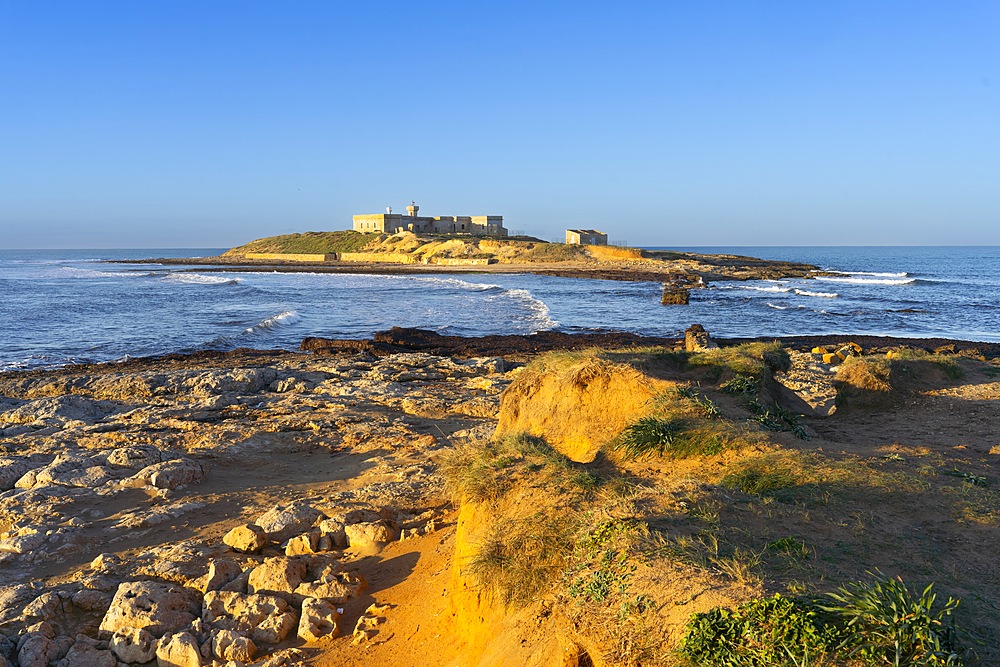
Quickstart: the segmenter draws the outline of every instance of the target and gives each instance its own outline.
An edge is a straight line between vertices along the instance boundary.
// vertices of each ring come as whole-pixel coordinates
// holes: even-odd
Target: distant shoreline
[[[808,278],[822,273],[818,267],[806,264],[722,255],[702,255],[706,257],[728,258],[715,271],[687,269],[668,265],[653,269],[626,263],[607,263],[598,265],[576,262],[499,263],[483,265],[404,264],[367,262],[337,263],[282,262],[246,260],[240,261],[222,257],[182,258],[152,258],[140,260],[108,260],[108,263],[151,264],[198,266],[197,272],[262,272],[385,275],[470,274],[529,274],[558,277],[604,280],[665,283],[681,283],[691,286],[698,284],[698,279],[704,282],[742,280],[791,278],[796,277]]]

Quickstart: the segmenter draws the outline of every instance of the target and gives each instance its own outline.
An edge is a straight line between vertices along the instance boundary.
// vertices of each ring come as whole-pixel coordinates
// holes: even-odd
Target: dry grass
[[[782,352],[773,345],[755,344],[690,355],[661,350],[567,353],[547,356],[527,371],[542,376],[561,373],[571,386],[599,377],[612,364],[654,375],[669,386],[646,405],[646,417],[683,428],[670,428],[669,446],[692,428],[727,439],[725,447],[680,458],[664,447],[664,457],[612,457],[600,461],[600,480],[589,493],[559,480],[575,468],[547,461],[545,451],[518,446],[515,465],[484,464],[486,472],[499,470],[509,499],[513,489],[533,489],[532,509],[570,507],[571,538],[524,538],[516,519],[497,515],[497,526],[511,526],[508,541],[536,555],[544,576],[522,575],[536,591],[552,594],[570,620],[607,651],[603,657],[611,665],[665,665],[675,659],[668,649],[677,639],[666,619],[708,609],[703,605],[729,606],[773,592],[823,595],[877,567],[912,582],[938,582],[935,590],[964,599],[954,616],[967,630],[974,648],[990,659],[999,659],[1000,626],[992,615],[1000,606],[1000,580],[991,572],[989,545],[1000,518],[1000,504],[988,463],[969,454],[960,460],[931,448],[907,450],[906,457],[843,453],[820,440],[821,449],[761,430],[747,421],[746,398],[722,393],[706,371],[717,369],[718,383],[739,373],[763,378],[782,365]],[[912,366],[918,381],[933,370],[921,360],[895,360],[871,357],[849,361],[842,369],[843,377],[867,392],[892,387],[893,362]],[[511,568],[512,548],[491,543],[483,552],[484,559]],[[834,426],[844,428],[851,416],[838,414]],[[578,373],[583,362],[593,363],[586,377]],[[547,522],[540,516],[531,520],[543,527]],[[654,454],[663,443],[653,440]]]
[[[891,381],[892,365],[891,360],[885,357],[850,357],[838,367],[835,375],[836,381],[857,391],[889,393],[894,389]]]

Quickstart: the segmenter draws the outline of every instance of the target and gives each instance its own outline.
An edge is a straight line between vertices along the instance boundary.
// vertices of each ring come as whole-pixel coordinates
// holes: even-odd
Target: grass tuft
[[[726,475],[721,481],[722,486],[753,495],[769,495],[776,491],[794,486],[798,481],[787,467],[772,467],[761,461],[751,461],[740,469]]]
[[[480,587],[507,604],[528,602],[552,583],[564,569],[567,555],[572,552],[574,535],[577,529],[577,521],[565,511],[558,513],[540,511],[521,520],[495,526],[487,538],[480,546],[470,565],[470,570]]]
[[[901,579],[888,577],[876,570],[869,581],[852,582],[827,595],[833,603],[822,606],[823,610],[834,615],[844,624],[847,634],[840,647],[872,664],[921,667],[941,665],[956,666],[964,664],[962,652],[951,616],[960,602],[950,597],[943,605],[935,610],[936,594],[931,583],[918,595],[909,589]]]
[[[612,449],[620,453],[624,458],[629,459],[657,456],[685,457],[717,454],[724,448],[724,444],[718,433],[711,429],[699,428],[682,419],[668,419],[656,417],[643,417],[627,427],[611,444]]]

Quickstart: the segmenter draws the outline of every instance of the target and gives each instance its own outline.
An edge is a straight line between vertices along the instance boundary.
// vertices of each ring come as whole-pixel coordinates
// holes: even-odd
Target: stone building
[[[608,234],[599,231],[590,229],[568,229],[566,232],[566,244],[585,245],[607,245],[608,241]]]
[[[475,236],[489,236],[506,237],[509,233],[503,226],[503,216],[486,215],[478,216],[418,216],[419,208],[412,200],[410,205],[406,207],[406,214],[392,213],[388,207],[386,213],[353,215],[353,229],[360,232],[395,233],[406,231],[417,233],[442,234],[469,234]]]

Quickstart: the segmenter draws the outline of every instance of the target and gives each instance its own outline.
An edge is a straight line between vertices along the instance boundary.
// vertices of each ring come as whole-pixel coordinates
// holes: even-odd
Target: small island
[[[159,259],[149,261],[172,264],[224,265],[227,270],[258,270],[263,266],[279,271],[302,271],[338,273],[408,274],[439,273],[528,273],[579,278],[656,282],[683,289],[701,286],[712,281],[799,278],[822,275],[817,266],[802,263],[766,260],[744,256],[644,249],[607,244],[607,234],[593,230],[567,230],[567,243],[549,242],[530,236],[510,236],[501,216],[419,216],[419,207],[411,202],[406,215],[392,213],[355,215],[352,230],[314,231],[261,238],[233,248],[218,256],[193,260]]]

